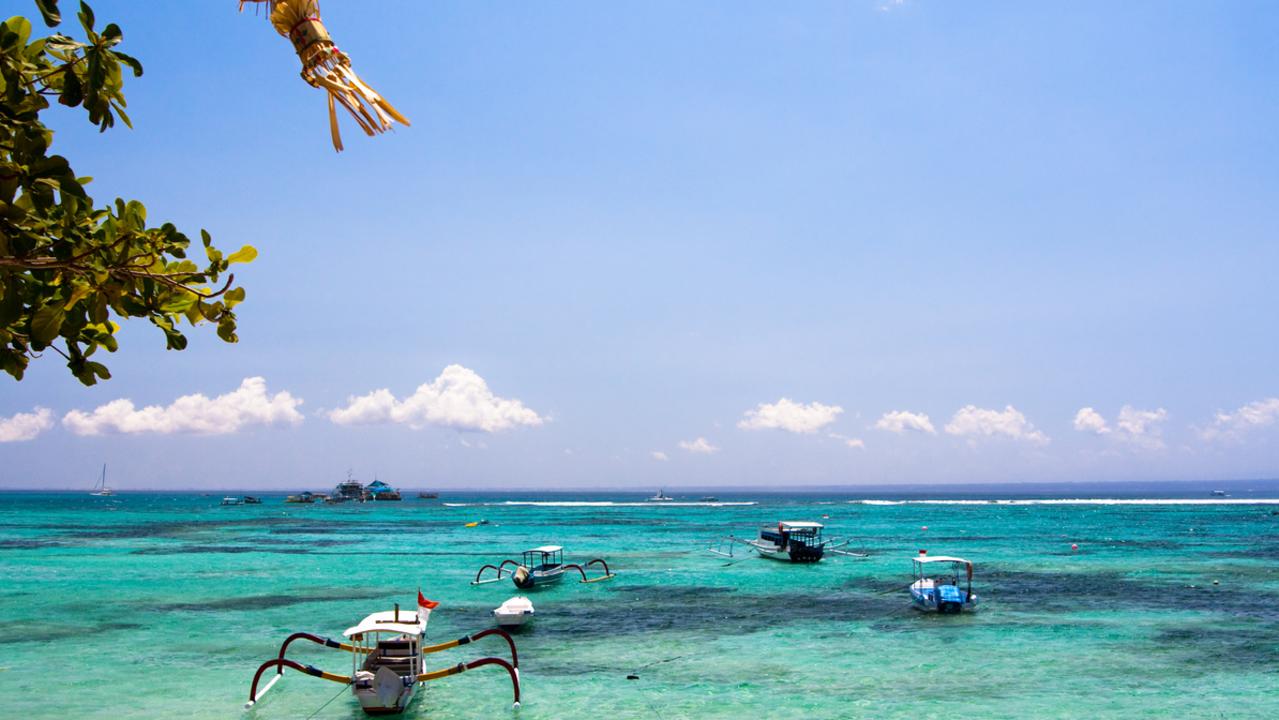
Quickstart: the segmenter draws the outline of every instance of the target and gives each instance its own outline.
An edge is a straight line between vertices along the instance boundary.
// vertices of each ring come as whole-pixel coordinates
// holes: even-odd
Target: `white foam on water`
[[[1201,505],[1207,506],[1218,505],[1279,505],[1279,498],[1057,498],[1055,499],[1009,499],[975,500],[943,499],[891,501],[877,500],[851,500],[849,504],[886,505],[919,504],[924,505],[1009,505],[1018,506],[1041,505],[1097,505],[1104,506],[1119,505],[1152,506]]]
[[[656,508],[665,507],[719,507],[752,506],[758,503],[754,501],[694,502],[666,501],[660,502],[625,502],[603,501],[504,501],[500,502],[464,503],[442,503],[449,507],[513,507],[518,506],[541,507],[652,507]]]

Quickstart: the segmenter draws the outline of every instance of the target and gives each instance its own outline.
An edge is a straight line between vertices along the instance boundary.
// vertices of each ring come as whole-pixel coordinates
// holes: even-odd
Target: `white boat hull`
[[[974,612],[977,608],[979,597],[974,593],[965,597],[964,591],[952,587],[957,593],[941,593],[928,581],[922,584],[918,581],[910,587],[912,606],[917,610],[924,612],[933,612],[945,614],[957,614],[963,612]]]
[[[500,606],[492,611],[496,622],[500,627],[511,628],[516,628],[526,624],[534,618],[534,608],[529,598],[517,596],[509,599]]]

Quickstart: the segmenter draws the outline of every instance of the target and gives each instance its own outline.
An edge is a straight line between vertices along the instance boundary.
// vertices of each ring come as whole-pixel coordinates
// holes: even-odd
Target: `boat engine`
[[[533,580],[530,572],[528,568],[524,566],[519,566],[513,574],[513,579],[514,583],[518,588],[527,589],[533,586]]]

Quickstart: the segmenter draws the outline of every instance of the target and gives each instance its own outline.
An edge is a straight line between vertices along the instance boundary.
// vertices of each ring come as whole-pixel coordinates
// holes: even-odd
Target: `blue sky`
[[[323,95],[301,82],[292,48],[262,19],[223,2],[155,3],[97,0],[98,18],[119,23],[147,74],[125,85],[136,129],[99,134],[79,117],[55,110],[56,143],[101,201],[121,195],[145,201],[152,221],[208,229],[225,249],[253,243],[262,256],[237,274],[247,289],[237,346],[195,328],[188,351],[172,354],[150,325],[127,324],[109,382],[83,389],[53,357],[36,361],[24,382],[0,384],[1,486],[46,487],[90,484],[103,461],[120,487],[328,487],[348,470],[412,487],[759,485],[1250,478],[1279,476],[1279,336],[1274,332],[1279,260],[1278,7],[1268,3],[957,3],[932,0],[813,2],[380,2],[324,1],[324,21],[359,73],[413,121],[413,126],[370,140],[345,123],[346,153],[329,148]],[[165,408],[184,395],[224,396],[257,377],[244,394],[138,415],[96,409],[118,400]],[[34,14],[30,2],[6,2],[7,11]]]

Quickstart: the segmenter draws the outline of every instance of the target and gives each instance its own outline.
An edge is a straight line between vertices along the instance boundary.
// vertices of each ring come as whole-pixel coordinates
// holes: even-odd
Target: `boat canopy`
[[[556,546],[548,545],[534,548],[525,552],[534,553],[542,553],[546,554],[560,552],[563,550],[562,546]]]
[[[917,556],[911,559],[918,563],[949,562],[971,565],[971,562],[959,557],[947,556]]]
[[[392,610],[372,614],[366,617],[357,625],[347,629],[342,635],[349,638],[356,635],[360,635],[371,632],[381,632],[398,633],[412,635],[422,635],[425,631],[426,622],[419,622],[418,612],[402,610],[398,612],[399,622],[396,622],[396,611]]]
[[[784,530],[821,529],[824,527],[821,523],[806,521],[780,521],[779,526]]]

